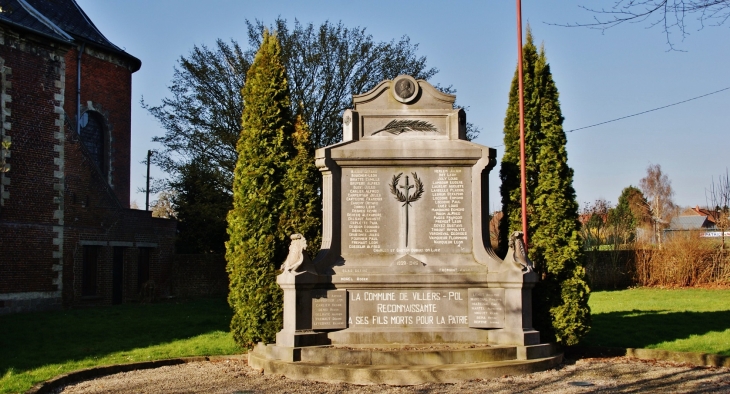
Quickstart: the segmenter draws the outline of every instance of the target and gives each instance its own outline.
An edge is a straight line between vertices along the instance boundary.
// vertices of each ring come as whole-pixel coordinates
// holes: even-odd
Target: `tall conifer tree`
[[[289,163],[283,185],[285,190],[282,213],[280,218],[279,233],[288,242],[288,235],[295,233],[304,234],[309,246],[308,250],[312,256],[316,253],[321,242],[321,198],[317,193],[317,185],[319,181],[319,174],[314,162],[314,147],[312,142],[310,129],[301,115],[297,115],[291,140],[294,148],[295,154]]]
[[[579,236],[578,206],[572,185],[573,171],[567,164],[566,137],[562,127],[563,119],[558,98],[558,93],[547,62],[544,47],[537,51],[531,32],[528,27],[527,40],[523,48],[523,64],[525,109],[527,208],[528,212],[529,254],[541,279],[533,291],[533,305],[535,326],[541,333],[543,340],[555,340],[568,345],[576,344],[590,329],[590,310],[588,306],[589,289],[585,281],[581,243]],[[504,131],[505,150],[500,170],[503,217],[500,227],[500,252],[505,253],[508,233],[521,230],[519,119],[519,103],[517,73],[515,73],[510,92]]]
[[[229,303],[234,313],[231,324],[231,328],[234,339],[241,347],[249,347],[260,341],[271,342],[282,325],[282,294],[275,280],[278,266],[284,261],[288,244],[280,224],[286,188],[282,182],[286,179],[289,162],[296,152],[291,139],[294,128],[291,117],[290,101],[285,68],[281,60],[281,47],[275,34],[264,31],[262,43],[247,73],[247,82],[242,91],[244,105],[241,134],[237,144],[238,158],[234,173],[233,196],[233,208],[228,215],[227,269],[230,281]]]

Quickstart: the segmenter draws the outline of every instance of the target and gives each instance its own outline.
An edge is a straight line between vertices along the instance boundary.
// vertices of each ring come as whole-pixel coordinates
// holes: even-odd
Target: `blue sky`
[[[441,70],[431,81],[456,88],[459,103],[469,107],[467,118],[483,130],[476,142],[496,148],[501,159],[503,121],[507,103],[509,85],[515,69],[517,52],[514,1],[376,1],[361,2],[327,1],[308,2],[300,1],[76,0],[109,40],[142,60],[142,69],[133,75],[132,146],[132,199],[144,206],[144,194],[136,191],[144,186],[145,166],[139,163],[154,146],[150,139],[165,132],[139,104],[141,98],[155,106],[167,95],[175,64],[181,55],[187,55],[194,45],[214,46],[216,38],[233,39],[247,47],[245,20],[262,20],[269,25],[277,16],[306,23],[340,22],[349,27],[365,27],[377,42],[408,35],[431,65]],[[683,52],[669,51],[664,34],[659,28],[647,29],[647,23],[629,24],[606,31],[553,26],[546,23],[587,22],[593,16],[577,6],[588,3],[610,7],[613,0],[551,1],[523,0],[523,20],[530,23],[537,43],[543,42],[560,95],[565,131],[655,108],[730,87],[730,42],[728,35],[730,24],[698,30],[693,24],[689,38],[673,37]],[[683,205],[705,205],[705,188],[730,165],[730,89],[717,94],[640,116],[567,134],[569,165],[575,170],[574,184],[580,205],[602,197],[615,203],[623,187],[638,184],[649,164],[660,164],[672,182],[676,203]],[[490,210],[500,209],[498,167],[490,175]],[[153,170],[153,177],[165,176],[158,170]]]

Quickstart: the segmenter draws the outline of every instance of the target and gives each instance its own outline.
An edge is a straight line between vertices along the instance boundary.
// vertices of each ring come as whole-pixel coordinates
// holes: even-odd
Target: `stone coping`
[[[348,345],[342,344],[319,346],[321,348],[326,349],[349,350],[380,351],[437,351],[444,350],[451,351],[455,350],[511,347],[507,345],[469,344],[459,343],[432,343],[430,344],[350,344]]]
[[[200,356],[186,357],[140,362],[110,365],[93,367],[62,374],[43,382],[37,384],[27,391],[26,394],[41,394],[54,393],[58,389],[65,386],[82,381],[89,380],[118,373],[155,368],[166,366],[176,365],[194,362],[226,360],[227,359],[241,359],[246,360],[247,354],[241,354],[237,355],[207,356]]]
[[[688,364],[703,367],[723,367],[730,368],[730,357],[721,355],[695,352],[681,352],[658,349],[629,348],[609,347],[595,347],[569,346],[564,348],[566,358],[581,358],[592,357],[596,358],[611,357],[627,357],[648,360],[657,360],[674,362]]]
[[[712,354],[689,352],[677,352],[658,349],[647,349],[608,347],[595,347],[569,346],[564,348],[565,356],[569,358],[578,358],[593,357],[597,358],[610,357],[629,357],[648,360],[652,359],[684,363],[697,366],[726,367],[730,369],[730,357]],[[26,394],[43,394],[50,393],[61,387],[78,382],[118,373],[194,362],[223,360],[230,359],[247,359],[248,354],[239,354],[237,355],[209,356],[198,356],[122,364],[94,367],[66,373],[37,384],[27,391]]]

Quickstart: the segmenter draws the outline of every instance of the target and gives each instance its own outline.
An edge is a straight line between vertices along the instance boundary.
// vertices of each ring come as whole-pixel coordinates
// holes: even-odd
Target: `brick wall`
[[[177,221],[165,219],[152,218],[150,212],[128,209],[124,209],[115,215],[117,221],[102,228],[93,228],[80,225],[66,227],[64,237],[66,251],[64,258],[64,290],[63,299],[64,305],[74,307],[112,304],[113,258],[115,247],[123,249],[123,294],[122,303],[144,301],[144,295],[137,280],[140,248],[150,248],[149,276],[153,284],[152,299],[162,298],[170,295],[170,280],[174,249],[174,235]],[[84,246],[95,246],[99,248],[96,294],[92,296],[86,296],[82,294]]]
[[[636,271],[635,254],[635,250],[623,250],[619,251],[590,251],[586,252],[586,262],[585,266],[588,283],[592,290],[602,290],[625,289],[636,284],[635,275]]]
[[[2,59],[5,84],[3,88],[3,138],[12,141],[9,158],[10,172],[3,175],[3,196],[0,214],[0,293],[29,293],[28,297],[18,296],[16,301],[22,304],[31,299],[42,298],[54,298],[50,304],[57,305],[60,295],[59,275],[57,270],[58,258],[53,254],[59,234],[53,230],[58,228],[59,189],[59,133],[59,114],[57,110],[63,102],[63,77],[65,48],[0,28],[0,55]]]
[[[174,256],[171,287],[172,294],[181,297],[189,297],[219,295],[226,295],[228,292],[228,275],[226,271],[226,261],[224,255],[208,254],[179,254]]]
[[[92,47],[85,47],[81,60],[81,114],[88,110],[96,111],[104,117],[108,127],[105,144],[107,149],[106,157],[108,165],[104,174],[123,207],[129,207],[130,152],[131,120],[131,65],[126,64],[121,58],[96,50]],[[66,88],[64,109],[72,125],[76,128],[77,98],[77,70],[78,48],[71,48],[65,56],[66,67],[65,72]]]
[[[79,137],[75,125],[76,103],[76,48],[27,33],[20,33],[0,27],[0,62],[3,83],[0,101],[3,119],[0,137],[12,141],[8,162],[11,171],[2,175],[0,193],[0,314],[53,308],[104,305],[113,303],[115,249],[121,252],[121,270],[117,271],[123,290],[120,302],[138,302],[143,296],[162,297],[169,295],[176,221],[152,218],[151,213],[129,209],[130,128],[131,116],[131,69],[123,60],[90,47],[85,49],[82,59],[82,111],[95,111],[102,115],[107,125],[105,140],[108,163],[104,168],[99,168]],[[93,294],[83,294],[85,247],[94,247],[97,253]],[[139,255],[149,250],[149,279],[146,293],[140,291],[138,276]]]

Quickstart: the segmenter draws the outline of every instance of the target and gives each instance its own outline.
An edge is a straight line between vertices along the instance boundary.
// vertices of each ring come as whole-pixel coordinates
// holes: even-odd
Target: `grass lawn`
[[[37,383],[66,372],[95,366],[188,356],[231,354],[240,353],[229,332],[231,313],[225,299],[199,299],[191,301],[150,304],[129,304],[110,307],[0,316],[0,393],[23,392]]]
[[[137,305],[133,304],[99,308],[0,316],[0,393],[23,392],[37,383],[66,372],[95,366],[187,356],[231,354],[241,353],[228,332],[231,313],[225,299],[198,299],[193,301]],[[730,356],[730,290],[683,289],[679,290],[645,289],[593,292],[590,299],[593,316],[593,329],[581,344],[587,346],[631,347],[714,353]]]
[[[589,304],[592,310],[593,322],[591,331],[580,345],[586,346],[599,346],[661,349],[675,351],[712,353],[730,356],[730,290],[688,289],[671,290],[663,289],[641,288],[619,291],[598,291],[591,294]]]

